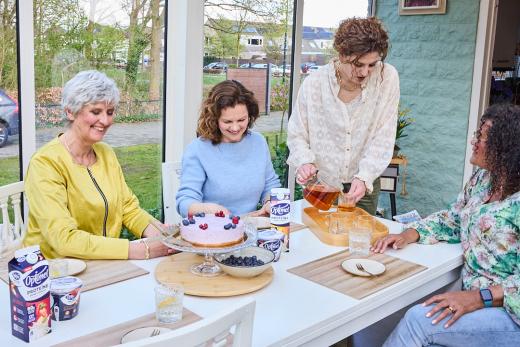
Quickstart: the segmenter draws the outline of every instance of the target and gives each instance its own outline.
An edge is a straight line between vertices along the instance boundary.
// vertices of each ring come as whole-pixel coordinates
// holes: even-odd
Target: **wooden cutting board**
[[[184,288],[187,295],[210,297],[223,297],[239,295],[256,291],[268,285],[272,280],[274,271],[271,267],[260,275],[252,278],[240,278],[234,277],[224,274],[213,277],[203,277],[191,273],[190,269],[192,265],[204,262],[204,257],[196,254],[183,252],[168,257],[160,262],[155,269],[155,276],[157,281],[164,284],[173,283],[181,284]]]
[[[302,218],[305,225],[324,243],[335,246],[348,246],[348,233],[338,234],[333,234],[329,233],[328,215],[335,212],[321,211],[313,207],[308,207],[303,210]],[[389,234],[389,229],[375,218],[375,229],[372,235],[371,243],[374,243],[378,239]],[[354,218],[360,215],[371,216],[367,212],[360,208],[355,207],[353,212],[354,214]]]

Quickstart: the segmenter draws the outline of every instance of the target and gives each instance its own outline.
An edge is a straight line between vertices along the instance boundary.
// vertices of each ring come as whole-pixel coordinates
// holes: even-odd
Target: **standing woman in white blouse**
[[[290,151],[287,163],[297,169],[297,183],[305,183],[319,170],[341,181],[347,198],[356,202],[358,206],[375,215],[380,189],[380,176],[389,164],[392,156],[395,139],[399,99],[400,95],[398,73],[394,67],[383,62],[387,55],[389,43],[387,33],[378,19],[373,18],[353,18],[342,21],[335,35],[334,46],[339,55],[327,64],[306,78],[300,89],[297,100],[288,124],[288,144]]]

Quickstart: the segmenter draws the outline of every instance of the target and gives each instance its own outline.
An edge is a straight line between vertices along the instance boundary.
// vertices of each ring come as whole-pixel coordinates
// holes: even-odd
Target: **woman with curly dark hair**
[[[400,94],[398,73],[394,67],[384,62],[389,46],[387,33],[378,19],[373,18],[353,18],[342,21],[334,37],[334,47],[339,55],[327,64],[307,77],[301,86],[297,100],[288,124],[288,143],[290,154],[287,162],[296,169],[298,183],[304,183],[312,177],[318,169],[335,180],[342,182],[346,198],[371,214],[375,214],[380,188],[380,176],[388,166],[392,157],[395,139],[399,98]]]
[[[252,215],[267,215],[270,210],[270,189],[280,187],[279,179],[274,171],[268,146],[263,136],[250,130],[259,115],[258,103],[253,93],[236,80],[228,80],[215,85],[202,105],[197,130],[198,137],[187,147],[182,160],[181,184],[176,197],[177,211],[183,216],[202,212],[211,213],[222,211],[226,214],[239,215],[252,212]],[[258,202],[262,202],[262,208],[256,212]]]
[[[447,210],[435,213],[418,222],[410,224],[401,234],[390,235],[378,241],[372,249],[376,252],[383,252],[389,245],[398,250],[413,242],[432,244],[442,241],[453,243],[461,242],[464,256],[462,275],[463,291],[449,292],[431,297],[422,304],[411,308],[387,340],[384,346],[424,346],[428,345],[443,346],[517,346],[520,339],[520,107],[508,104],[497,104],[488,108],[482,116],[480,126],[472,141],[473,151],[470,162],[478,168],[455,203]]]

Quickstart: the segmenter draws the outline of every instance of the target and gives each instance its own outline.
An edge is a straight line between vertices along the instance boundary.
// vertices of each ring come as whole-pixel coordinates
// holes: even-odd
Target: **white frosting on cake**
[[[224,226],[228,224],[232,224],[232,220],[229,216],[219,217],[212,215],[207,215],[203,217],[195,216],[191,217],[195,220],[194,224],[185,225],[181,222],[180,229],[180,234],[182,238],[196,246],[211,247],[224,247],[239,243],[244,239],[244,223],[240,219],[235,228],[225,229]],[[207,223],[208,228],[204,230],[199,226]]]

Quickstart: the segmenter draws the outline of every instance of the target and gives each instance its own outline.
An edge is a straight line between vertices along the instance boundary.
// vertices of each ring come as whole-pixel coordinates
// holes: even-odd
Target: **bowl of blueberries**
[[[270,268],[275,256],[273,252],[264,248],[254,246],[256,247],[250,247],[227,253],[214,255],[215,260],[224,272],[232,276],[245,278],[258,276],[265,271]]]

